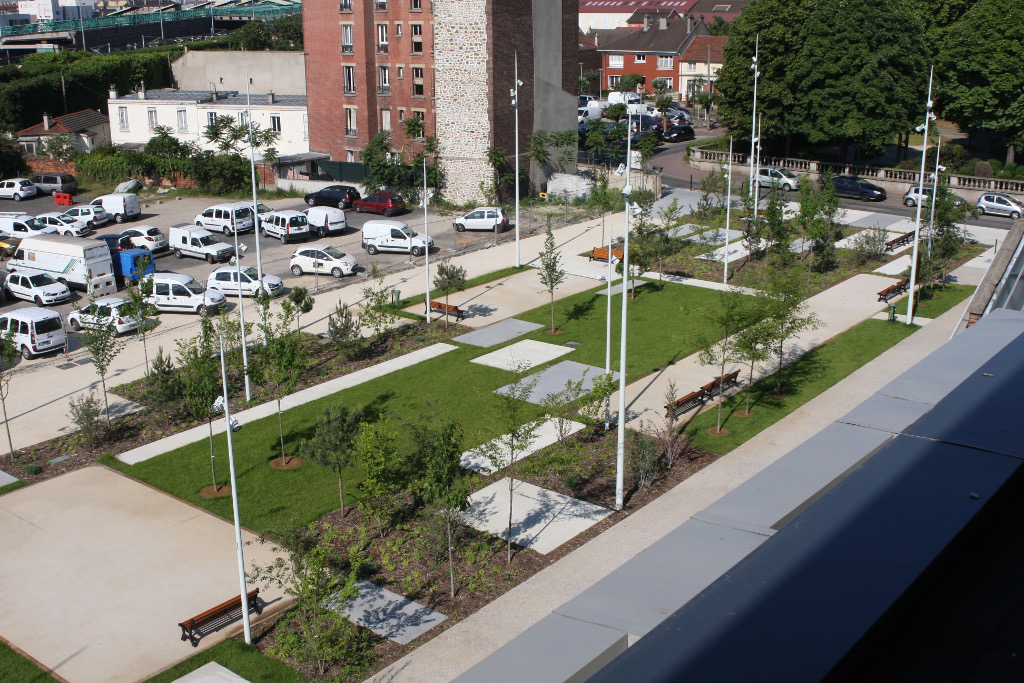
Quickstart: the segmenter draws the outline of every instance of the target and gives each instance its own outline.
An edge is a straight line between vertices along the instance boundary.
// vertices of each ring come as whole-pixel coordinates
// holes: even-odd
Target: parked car
[[[309,227],[306,215],[295,210],[283,210],[268,213],[262,216],[260,220],[262,235],[279,238],[283,244],[289,241],[302,240],[307,240],[309,236]]]
[[[81,236],[90,231],[88,222],[80,218],[71,217],[62,213],[54,212],[48,212],[36,216],[36,220],[48,226],[55,228],[59,234],[66,235]]]
[[[151,293],[145,300],[161,311],[193,313],[200,315],[219,310],[227,300],[222,292],[205,288],[191,276],[172,272],[160,272],[147,276],[152,286]]]
[[[305,195],[305,201],[309,206],[328,205],[343,209],[351,208],[354,201],[360,199],[361,195],[354,187],[343,185],[332,185],[320,189],[316,192]]]
[[[664,125],[659,119],[653,116],[644,114],[631,117],[632,125],[634,130],[645,131],[653,131],[660,135],[664,130]]]
[[[240,203],[225,203],[210,207],[195,217],[194,224],[207,230],[220,232],[224,234],[242,233],[254,230],[255,223],[253,219],[251,206]]]
[[[259,277],[256,268],[251,266],[239,269],[234,266],[224,266],[213,271],[208,278],[207,288],[220,291],[226,295],[233,295],[237,296],[240,290],[243,296],[253,296],[260,287]],[[274,297],[281,290],[283,283],[281,279],[274,275],[266,274],[263,277],[263,289]]]
[[[24,359],[29,360],[42,353],[65,349],[67,337],[62,318],[58,312],[43,310],[36,308],[20,308],[0,316],[0,336],[11,335],[11,341],[15,348],[19,349]]]
[[[161,251],[167,249],[169,245],[166,237],[158,228],[150,226],[141,226],[125,230],[120,233],[120,238],[128,238],[132,246],[147,249],[151,252]]]
[[[211,233],[203,227],[185,224],[181,224],[170,227],[169,244],[176,258],[181,258],[188,256],[207,260],[210,264],[221,261],[227,261],[236,254],[232,246],[221,242]]]
[[[345,275],[353,275],[358,265],[356,258],[344,252],[336,246],[329,245],[322,247],[304,247],[299,249],[292,255],[290,269],[293,275],[298,276],[303,274],[316,272],[329,273],[336,278],[340,278]]]
[[[354,201],[353,205],[356,212],[381,213],[387,218],[401,212],[404,212],[406,208],[405,202],[401,196],[390,192],[381,192]]]
[[[992,215],[1007,216],[1014,220],[1019,219],[1024,213],[1024,204],[1016,198],[1004,193],[985,193],[978,200],[976,206],[982,215]]]
[[[106,224],[110,220],[110,216],[102,206],[94,205],[85,205],[81,206],[75,206],[64,212],[64,215],[85,221],[87,225],[91,228]]]
[[[916,207],[920,194],[919,190],[923,190],[924,200],[924,205],[927,205],[931,199],[933,191],[933,187],[929,186],[925,186],[922,188],[917,185],[911,185],[903,197],[903,203],[908,207]],[[964,199],[958,195],[950,193],[954,197],[953,206],[959,206],[965,203]]]
[[[31,180],[36,187],[38,193],[48,194],[65,193],[74,194],[77,190],[77,182],[73,175],[67,174],[52,174],[48,173],[33,176]]]
[[[833,182],[837,196],[863,200],[861,201],[882,201],[886,199],[886,193],[885,189],[856,176],[833,176]]]
[[[434,245],[433,238],[419,234],[412,230],[404,222],[389,220],[369,220],[363,226],[361,232],[361,245],[370,256],[375,255],[380,251],[402,251],[418,257],[428,251]]]
[[[35,302],[37,306],[50,305],[64,302],[71,298],[71,292],[67,285],[56,280],[50,275],[46,273],[16,272],[9,275],[4,286],[6,296]]]
[[[4,233],[19,237],[34,237],[46,234],[57,234],[58,229],[32,216],[15,212],[0,212],[0,228]]]
[[[12,199],[17,202],[21,201],[23,198],[37,196],[38,190],[30,180],[23,178],[17,178],[0,181],[0,198]]]
[[[347,220],[344,211],[340,209],[329,207],[312,207],[302,211],[306,216],[309,226],[310,231],[316,233],[320,238],[324,238],[330,234],[343,232],[347,227]]]
[[[130,238],[124,238],[119,234],[96,235],[93,239],[105,242],[113,258],[117,258],[116,253],[120,251],[133,248]]]
[[[458,232],[469,230],[482,230],[502,232],[509,227],[510,221],[506,212],[501,207],[481,207],[453,220],[454,229]]]
[[[793,191],[799,188],[799,178],[796,173],[788,169],[779,167],[759,167],[757,170],[756,178],[759,187],[778,187],[786,191]]]
[[[121,311],[125,308],[127,301],[124,297],[104,297],[93,302],[83,308],[71,312],[68,316],[68,325],[75,331],[80,331],[85,328],[95,328],[109,323],[113,324],[115,334],[120,335],[138,329],[139,324],[136,318],[123,315]]]
[[[678,125],[687,125],[692,123],[692,117],[688,111],[684,109],[680,110],[671,108],[666,112],[665,116],[670,123]]]
[[[113,217],[116,223],[121,224],[128,220],[135,220],[141,216],[141,206],[137,195],[130,193],[111,193],[113,194],[102,195],[92,200],[90,204],[94,206],[102,206],[108,214]]]
[[[695,139],[695,133],[693,128],[688,125],[670,125],[661,135],[661,139],[666,142],[671,142],[675,143]]]

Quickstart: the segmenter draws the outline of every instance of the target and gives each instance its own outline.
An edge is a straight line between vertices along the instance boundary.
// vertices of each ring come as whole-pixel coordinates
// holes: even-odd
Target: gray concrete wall
[[[173,63],[172,70],[179,90],[236,90],[243,95],[246,91],[246,73],[253,80],[249,91],[254,95],[272,92],[284,95],[306,95],[305,63],[303,52],[293,52],[205,51],[189,51]]]
[[[575,55],[562,54],[567,46],[563,46],[563,28],[562,3],[549,0],[534,0],[532,4],[534,48],[533,56],[534,68],[533,130],[554,132],[577,129],[577,97],[563,89],[563,63],[570,59],[575,64]],[[539,188],[546,184],[544,173],[535,163],[531,163],[531,177],[535,186]],[[565,171],[571,172],[576,169],[572,163]]]

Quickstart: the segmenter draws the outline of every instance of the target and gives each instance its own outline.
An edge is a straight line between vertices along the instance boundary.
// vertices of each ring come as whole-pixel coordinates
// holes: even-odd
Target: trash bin
[[[896,304],[890,303],[888,306],[888,320],[891,322],[897,322],[896,313],[897,308]]]
[[[391,295],[392,293],[392,299],[391,304],[398,304],[401,299],[401,295],[400,290],[393,289]]]

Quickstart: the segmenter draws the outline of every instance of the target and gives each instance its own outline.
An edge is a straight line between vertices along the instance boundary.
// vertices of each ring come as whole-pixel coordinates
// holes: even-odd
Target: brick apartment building
[[[520,89],[520,154],[524,154],[531,131],[575,129],[576,89],[578,74],[577,0],[505,0],[499,4],[482,0],[307,0],[303,11],[310,151],[329,153],[333,161],[359,162],[359,152],[378,131],[391,130],[393,149],[416,153],[421,142],[405,138],[402,122],[411,116],[424,119],[425,135],[437,138],[446,181],[444,195],[457,203],[480,197],[479,183],[490,181],[493,175],[486,158],[488,148],[501,147],[513,158],[515,117],[508,91],[513,85],[513,54],[518,53]]]

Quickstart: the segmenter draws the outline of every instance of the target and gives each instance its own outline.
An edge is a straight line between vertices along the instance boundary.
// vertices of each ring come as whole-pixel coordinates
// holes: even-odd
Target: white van
[[[634,92],[625,92],[613,91],[608,93],[608,97],[607,100],[609,105],[620,104],[638,104],[642,102],[640,95]]]
[[[221,242],[211,233],[202,227],[185,224],[170,227],[169,241],[169,247],[177,258],[188,256],[207,260],[210,264],[220,261],[228,261],[235,254],[234,247]]]
[[[160,272],[145,277],[152,285],[151,293],[145,300],[161,311],[194,313],[201,315],[219,310],[225,303],[225,296],[219,291],[206,288],[191,276],[177,273]]]
[[[141,207],[138,198],[135,194],[127,193],[117,193],[99,196],[90,203],[94,205],[102,206],[108,214],[114,217],[115,222],[119,224],[123,223],[127,220],[136,220],[141,214]]]
[[[391,220],[370,220],[365,223],[362,229],[362,245],[370,256],[380,251],[398,251],[407,252],[414,256],[420,256],[433,245],[433,238],[425,237],[411,230],[404,222]]]
[[[260,228],[262,235],[279,238],[283,244],[291,241],[308,239],[309,229],[307,218],[304,214],[293,210],[281,210],[260,215]]]
[[[37,308],[21,308],[0,315],[0,336],[5,336],[12,330],[12,342],[27,361],[42,353],[66,349],[67,335],[61,315],[56,311]]]
[[[48,234],[58,234],[58,228],[48,225],[32,216],[19,212],[0,212],[0,232],[16,237],[33,237]]]
[[[45,235],[37,237],[29,237],[22,240],[7,266],[8,272],[46,272],[57,280],[70,286],[85,290],[93,297],[117,292],[113,265],[109,249],[105,243],[93,240],[83,240],[68,236],[56,235]]]
[[[343,232],[347,227],[347,221],[344,211],[340,209],[329,207],[322,207],[318,206],[307,209],[303,212],[306,215],[310,231],[315,232],[322,238],[330,234]]]
[[[252,214],[251,206],[238,203],[226,203],[210,207],[194,218],[195,225],[211,231],[217,231],[223,234],[241,233],[252,231],[255,225]]]

